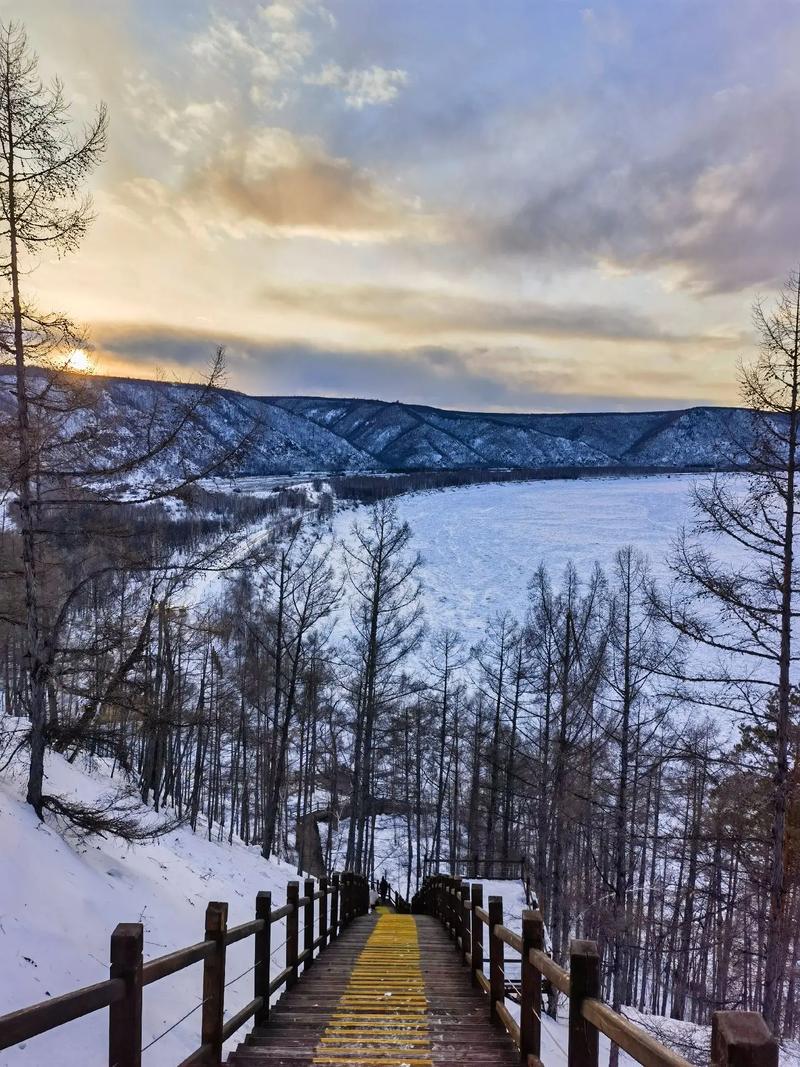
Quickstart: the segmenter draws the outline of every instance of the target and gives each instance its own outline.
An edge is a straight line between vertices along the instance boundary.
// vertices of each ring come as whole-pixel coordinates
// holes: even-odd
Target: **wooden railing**
[[[567,1067],[599,1067],[599,1034],[613,1041],[636,1062],[647,1067],[691,1067],[690,1063],[614,1010],[600,998],[600,956],[594,941],[572,940],[569,972],[556,964],[545,952],[544,921],[539,910],[523,911],[521,935],[504,926],[502,897],[490,896],[484,909],[483,886],[477,882],[467,886],[459,878],[437,875],[426,879],[412,902],[412,909],[438,917],[451,937],[465,964],[470,968],[472,983],[487,993],[489,1019],[505,1028],[519,1049],[522,1062],[531,1067],[548,1067],[541,1062],[543,981],[568,998]],[[758,1012],[716,1012],[712,1018],[711,1067],[778,1067],[778,1046]],[[519,955],[520,979],[518,984],[508,982],[504,969],[506,947]],[[518,990],[519,1023],[505,1004],[509,983]],[[483,968],[488,960],[488,976]]]
[[[529,874],[526,856],[522,855],[502,859],[485,857],[475,854],[457,858],[449,865],[451,875],[469,879],[502,880],[518,880],[528,884]],[[423,861],[423,877],[433,876],[441,870],[433,857],[425,854]]]
[[[119,923],[111,937],[109,979],[0,1017],[0,1051],[64,1024],[108,1007],[109,1011],[108,1067],[141,1067],[143,988],[202,961],[203,973],[199,1046],[179,1067],[217,1066],[221,1061],[223,1043],[252,1018],[258,1026],[268,1022],[271,996],[282,987],[291,988],[297,981],[301,964],[304,970],[312,965],[315,952],[319,953],[357,916],[369,911],[369,888],[365,877],[345,872],[317,882],[305,880],[301,897],[299,882],[288,882],[285,904],[273,910],[271,892],[257,893],[254,919],[234,927],[227,927],[228,903],[211,902],[206,909],[204,940],[144,963],[142,924]],[[253,999],[227,1021],[224,1015],[226,949],[232,944],[254,937]],[[273,923],[286,919],[285,966],[273,979],[270,975]],[[299,943],[299,913],[304,915],[302,952]]]

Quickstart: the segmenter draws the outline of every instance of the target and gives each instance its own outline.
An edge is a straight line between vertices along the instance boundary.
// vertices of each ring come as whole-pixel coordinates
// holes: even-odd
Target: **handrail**
[[[265,926],[264,920],[259,919],[255,919],[239,925],[228,930],[226,936],[226,944],[229,946],[252,935],[261,931]]]
[[[143,965],[143,985],[149,985],[206,958],[211,952],[214,946],[213,942],[204,941],[196,944],[159,957]]]
[[[687,1061],[678,1054],[660,1044],[657,1040],[616,1012],[608,1005],[596,999],[588,998],[582,1002],[581,1009],[583,1017],[617,1044],[620,1048],[646,1067],[685,1067]]]
[[[19,1009],[0,1018],[0,1049],[28,1040],[32,1037],[111,1005],[123,999],[125,995],[125,983],[120,979],[110,979],[47,1000],[28,1008]]]
[[[544,952],[544,919],[538,910],[523,911],[521,935],[502,923],[502,898],[490,896],[487,909],[483,901],[483,884],[472,882],[469,888],[461,879],[445,875],[426,877],[412,903],[412,911],[430,913],[443,924],[471,975],[473,985],[488,994],[489,1017],[502,1025],[519,1049],[523,1062],[540,1064],[543,979],[569,998],[569,1067],[599,1067],[599,1033],[603,1034],[643,1067],[691,1067],[689,1062],[600,999],[600,958],[595,942],[572,940],[570,948],[570,970],[562,968]],[[714,1067],[729,1067],[743,1051],[747,1061],[765,1067],[778,1067],[778,1047],[759,1014],[747,1012],[715,1012],[713,1017],[712,1042]],[[504,970],[503,944],[520,954],[520,983],[512,983],[520,1001],[520,1022],[516,1021],[505,1004],[507,981]],[[484,948],[484,927],[488,932],[488,955]],[[489,962],[489,974],[484,973],[484,963]]]
[[[347,872],[320,880],[315,891],[312,880],[307,880],[305,896],[299,896],[299,882],[288,882],[286,903],[273,910],[271,892],[258,893],[255,919],[227,928],[227,904],[214,902],[206,910],[206,937],[200,942],[143,962],[143,924],[119,924],[111,937],[111,966],[109,979],[0,1016],[0,1051],[40,1034],[109,1007],[109,1064],[115,1067],[140,1067],[142,1046],[142,989],[197,963],[204,962],[201,1044],[180,1066],[219,1064],[223,1043],[253,1016],[260,1025],[268,1022],[270,997],[284,986],[289,987],[296,981],[298,964],[311,967],[315,954],[323,951],[356,916],[365,914],[369,907],[368,883],[365,877]],[[225,955],[228,947],[251,937],[255,937],[254,998],[228,1020],[224,1021]],[[270,978],[272,925],[287,918],[286,965],[274,978]],[[299,951],[299,910],[305,909],[304,950]]]

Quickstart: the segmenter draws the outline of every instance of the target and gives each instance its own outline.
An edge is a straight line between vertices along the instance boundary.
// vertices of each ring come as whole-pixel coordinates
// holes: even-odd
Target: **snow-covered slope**
[[[734,457],[731,440],[745,440],[752,431],[750,413],[740,409],[700,407],[676,411],[550,415],[459,412],[414,405],[377,401],[292,397],[264,397],[264,404],[281,407],[342,437],[386,468],[398,470],[508,467],[531,468],[598,467],[615,466],[633,469],[648,467],[678,468],[727,466]]]
[[[553,414],[503,414],[452,411],[423,406],[373,400],[308,397],[253,397],[222,389],[198,417],[191,419],[182,436],[181,457],[199,466],[222,445],[231,446],[249,433],[253,440],[235,463],[239,473],[257,475],[339,471],[436,470],[502,468],[551,469],[616,467],[630,470],[728,467],[739,456],[731,441],[746,441],[752,433],[751,414],[740,409],[706,407],[645,413]],[[105,448],[114,455],[136,453],[137,440],[147,433],[152,412],[159,409],[161,420],[168,428],[195,387],[161,382],[93,377],[85,382],[98,399],[97,411]],[[0,373],[0,411],[13,407],[11,377]]]
[[[253,918],[256,892],[271,889],[277,903],[284,902],[286,883],[297,876],[288,864],[264,861],[256,848],[219,840],[183,826],[155,843],[129,847],[115,840],[94,839],[81,847],[61,837],[55,829],[39,824],[32,810],[23,801],[22,782],[6,771],[0,783],[0,854],[3,858],[0,898],[0,1015],[108,977],[109,936],[118,922],[143,922],[146,960],[203,939],[205,905],[212,900],[228,901],[230,926]],[[0,1053],[0,1067],[46,1067],[105,1063],[107,1054],[107,1013],[102,1011]],[[201,1002],[202,969],[195,966],[145,989],[143,1041],[147,1044]],[[102,766],[90,771],[50,754],[47,762],[48,790],[90,802],[116,786]],[[145,1061],[149,1067],[173,1067],[199,1045],[200,1012],[196,1011],[148,1050]],[[253,941],[248,939],[228,949],[227,974],[230,980],[252,967]],[[251,972],[226,990],[226,1015],[231,1015],[253,997]],[[274,974],[283,967],[283,924],[276,924],[272,935]]]

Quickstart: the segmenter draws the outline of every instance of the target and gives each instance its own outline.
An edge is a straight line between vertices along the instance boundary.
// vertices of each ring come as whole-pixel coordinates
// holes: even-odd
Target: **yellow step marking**
[[[397,915],[379,906],[377,924],[355,963],[347,985],[319,1041],[313,1061],[317,1065],[357,1064],[366,1067],[432,1067],[430,1037],[426,1019],[427,1005],[424,980],[420,966],[420,955],[416,924],[411,916]]]

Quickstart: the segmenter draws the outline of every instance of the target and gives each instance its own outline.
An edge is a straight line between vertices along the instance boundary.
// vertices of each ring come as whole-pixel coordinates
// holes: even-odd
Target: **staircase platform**
[[[469,974],[437,919],[421,915],[402,915],[380,908],[376,914],[359,917],[332,943],[271,1010],[268,1025],[255,1028],[226,1062],[233,1067],[302,1067],[307,1064],[322,1067],[432,1067],[438,1065],[465,1067],[520,1064],[519,1053],[504,1029],[489,1022],[487,996],[471,986]]]

